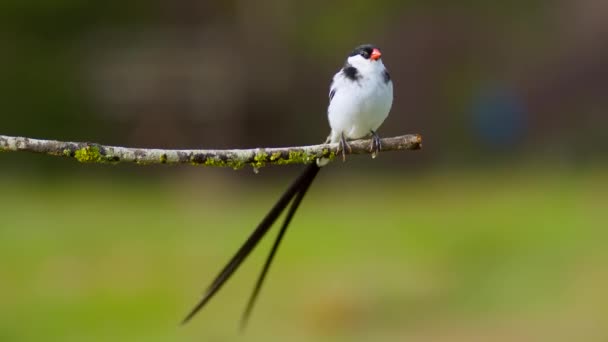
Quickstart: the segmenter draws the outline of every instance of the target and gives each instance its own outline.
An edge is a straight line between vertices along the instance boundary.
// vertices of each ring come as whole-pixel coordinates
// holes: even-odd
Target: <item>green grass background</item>
[[[447,171],[428,174],[388,174],[373,180],[322,174],[304,202],[285,239],[253,315],[245,339],[237,334],[238,320],[272,239],[265,239],[230,282],[188,326],[178,325],[213,277],[237,249],[286,185],[287,181],[253,186],[210,181],[125,182],[105,178],[69,181],[43,182],[22,177],[0,181],[0,341],[223,341],[227,340],[284,341],[599,341],[608,340],[608,173],[604,167],[577,169],[522,168],[517,170]]]

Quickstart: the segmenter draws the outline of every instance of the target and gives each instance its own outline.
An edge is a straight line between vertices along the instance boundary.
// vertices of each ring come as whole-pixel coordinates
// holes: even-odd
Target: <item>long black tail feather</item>
[[[312,163],[306,169],[291,185],[284,193],[233,257],[217,276],[205,292],[204,296],[183,320],[182,324],[188,323],[208,302],[219,290],[238,268],[267,232],[280,215],[295,196],[301,193],[292,206],[282,228],[282,236],[298,206],[304,194],[321,168],[316,163]],[[266,273],[281,238],[278,238],[265,267],[263,273],[258,281],[259,285],[257,285],[249,305],[252,306]],[[248,309],[245,318],[251,310]]]
[[[270,252],[263,267],[262,271],[259,276],[246,308],[243,314],[240,327],[242,332],[246,328],[251,312],[255,304],[257,297],[264,282],[265,278],[284,235],[290,223],[290,222],[298,208],[307,191],[314,179],[316,174],[309,178],[307,183],[303,184],[293,200],[284,220],[283,224],[277,236]],[[317,166],[317,172],[319,169]]]

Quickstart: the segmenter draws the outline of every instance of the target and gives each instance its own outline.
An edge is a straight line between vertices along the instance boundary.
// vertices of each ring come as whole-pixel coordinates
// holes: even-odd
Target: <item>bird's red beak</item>
[[[376,48],[374,48],[371,54],[371,58],[372,60],[376,60],[380,59],[381,55],[382,55],[380,51]]]

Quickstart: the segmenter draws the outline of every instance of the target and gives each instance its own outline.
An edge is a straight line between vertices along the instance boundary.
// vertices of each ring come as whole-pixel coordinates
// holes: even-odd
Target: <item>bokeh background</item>
[[[424,150],[416,152],[386,153],[374,160],[361,155],[326,168],[307,196],[286,237],[254,313],[246,339],[264,341],[602,341],[608,340],[608,233],[608,158],[608,1],[597,0],[513,1],[508,2],[458,1],[233,1],[7,1],[0,2],[0,134],[144,147],[195,148],[282,146],[319,143],[329,133],[325,114],[329,81],[355,45],[371,42],[380,47],[395,84],[395,103],[380,135],[423,134]],[[238,339],[237,322],[272,239],[268,237],[231,281],[192,323],[182,327],[177,324],[302,166],[233,171],[194,167],[83,165],[63,159],[20,153],[1,153],[0,168],[0,341],[221,341]]]

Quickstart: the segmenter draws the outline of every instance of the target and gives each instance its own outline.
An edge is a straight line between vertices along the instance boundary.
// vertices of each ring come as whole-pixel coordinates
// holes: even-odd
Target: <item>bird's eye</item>
[[[367,59],[368,57],[369,59],[369,53],[366,51],[362,51],[360,54],[361,56]]]

